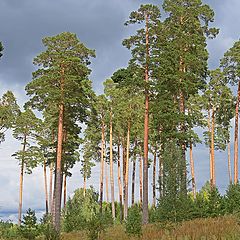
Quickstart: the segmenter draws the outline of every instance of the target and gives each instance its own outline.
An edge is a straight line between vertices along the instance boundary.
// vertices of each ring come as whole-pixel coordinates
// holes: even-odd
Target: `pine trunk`
[[[211,107],[209,103],[208,112],[208,129],[209,135],[208,133],[209,137],[209,149],[210,165],[210,183],[212,187],[213,183],[213,178],[212,174],[213,172],[212,167],[213,169],[212,162],[212,149],[210,137],[211,137]]]
[[[128,122],[127,138],[126,155],[125,172],[126,170],[125,175],[125,179],[124,183],[125,187],[125,191],[124,206],[124,219],[126,219],[128,215],[128,189],[129,173],[129,158],[130,142],[130,122]]]
[[[237,184],[238,182],[238,118],[239,110],[240,94],[240,80],[238,83],[238,94],[236,103],[235,116],[235,124],[234,141],[234,184]]]
[[[64,209],[66,207],[67,195],[67,177],[65,172],[64,177],[64,203],[63,201]]]
[[[152,184],[153,190],[153,206],[155,209],[156,205],[156,165],[157,151],[155,147],[153,162],[153,186]]]
[[[102,210],[103,196],[103,184],[104,168],[104,156],[105,140],[105,125],[103,121],[102,124],[102,133],[101,150],[101,158],[100,169],[101,167],[100,174],[100,211],[102,214]]]
[[[27,144],[26,139],[27,141],[26,136],[25,134],[23,144],[23,154],[21,164],[20,181],[19,199],[19,203],[18,216],[18,225],[21,225],[22,219],[22,204],[23,188],[23,184],[24,168],[24,155],[26,148],[26,142]]]
[[[112,110],[110,113],[110,144],[109,142],[110,146],[110,176],[111,192],[111,196],[112,212],[112,217],[114,221],[115,219],[115,207],[114,190],[114,177],[113,172],[114,174],[113,167],[113,141],[112,136],[113,138],[112,133]]]
[[[49,179],[50,177],[49,182],[49,201],[50,213],[52,213],[52,210],[53,206],[52,208],[53,198],[53,165],[51,162],[50,167],[50,174]]]
[[[230,186],[232,183],[232,176],[231,165],[231,161],[230,146],[230,141],[228,144],[228,168],[229,182]]]
[[[62,184],[62,166],[61,168],[62,162],[62,153],[63,133],[63,123],[64,107],[62,103],[60,106],[58,124],[58,130],[57,149],[57,153],[56,172],[56,180],[54,192],[55,195],[54,200],[54,210],[53,223],[56,231],[59,232],[60,232],[60,226],[61,208],[61,204]]]
[[[132,177],[132,205],[134,205],[135,199],[135,179],[136,165],[136,160],[134,157],[133,162]]]
[[[211,152],[212,168],[212,185],[214,186],[216,185],[215,170],[215,160],[214,145],[214,139],[215,123],[215,112],[213,107],[212,112],[212,121],[211,136]]]
[[[106,161],[106,155],[104,150],[104,154],[105,164],[104,162],[105,166],[105,184],[106,198],[106,202],[108,203],[109,202],[109,198],[108,183],[108,165]]]
[[[44,183],[45,197],[46,214],[48,214],[49,205],[48,204],[48,194],[47,181],[47,177],[46,162],[44,158],[43,163],[44,177]]]
[[[139,188],[140,194],[139,192],[140,198],[140,204],[142,208],[143,196],[143,184],[142,186],[143,180],[143,173],[142,175],[143,168],[142,159],[142,155],[140,155],[139,160]]]
[[[84,174],[84,182],[83,195],[85,198],[86,194],[86,176]]]
[[[144,128],[144,153],[143,174],[143,216],[142,220],[143,224],[147,224],[149,219],[148,212],[148,145],[149,125],[149,94],[148,90],[149,74],[148,64],[149,56],[149,40],[148,23],[149,17],[147,13],[145,17],[146,21],[146,56],[145,77],[145,107]]]
[[[120,210],[120,222],[122,222],[123,218],[123,211],[122,198],[123,194],[121,178],[121,171],[120,156],[120,145],[119,141],[121,140],[118,140],[118,182],[119,194]]]
[[[191,141],[190,144],[190,164],[192,179],[192,190],[194,198],[195,200],[196,196],[196,189],[195,174],[194,167],[193,152],[193,145]]]

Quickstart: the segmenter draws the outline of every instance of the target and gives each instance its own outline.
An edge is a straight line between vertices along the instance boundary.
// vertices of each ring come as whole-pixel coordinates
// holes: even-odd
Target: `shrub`
[[[141,209],[136,205],[135,205],[131,207],[128,212],[128,215],[125,221],[125,229],[127,234],[132,235],[137,235],[139,238],[142,234],[142,218]]]
[[[40,231],[42,235],[43,235],[45,240],[55,240],[59,239],[59,235],[54,228],[53,224],[52,223],[52,219],[51,215],[46,215],[46,213],[40,221],[41,222],[40,227]]]
[[[74,194],[73,198],[68,200],[66,206],[66,207],[63,212],[63,230],[67,232],[70,232],[76,230],[82,230],[86,228],[87,226],[87,222],[91,220],[95,214],[99,212],[98,195],[94,190],[92,187],[89,190],[88,188],[84,197],[84,194],[83,189],[77,189],[74,193]]]
[[[226,190],[225,201],[225,208],[226,212],[232,214],[236,213],[240,213],[240,185],[238,184],[234,185],[231,185],[229,186],[227,192]]]
[[[35,216],[35,211],[33,211],[29,208],[26,213],[23,217],[22,225],[20,226],[19,231],[20,235],[25,238],[30,240],[34,240],[39,234],[40,232],[38,228],[36,214]]]

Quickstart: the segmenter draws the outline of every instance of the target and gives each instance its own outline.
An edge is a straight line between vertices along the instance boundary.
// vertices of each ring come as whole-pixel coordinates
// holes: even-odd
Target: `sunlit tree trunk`
[[[84,173],[84,183],[83,194],[85,198],[86,192],[86,177]]]
[[[193,145],[191,141],[190,144],[190,164],[192,179],[192,190],[194,198],[195,200],[196,196],[196,189],[195,174],[194,167],[193,152]]]
[[[100,212],[102,212],[103,195],[103,184],[104,168],[104,157],[105,141],[105,125],[103,121],[102,123],[102,133],[101,150],[101,161],[100,166],[101,164],[100,169],[101,167],[100,176]]]
[[[50,166],[50,174],[49,179],[50,177],[49,182],[49,201],[50,213],[52,213],[52,211],[53,205],[52,207],[53,199],[53,163],[51,163]]]
[[[123,207],[122,202],[123,192],[122,188],[121,173],[120,155],[120,141],[118,138],[118,150],[117,148],[118,154],[118,182],[119,194],[120,210],[120,222],[122,222],[123,216]]]
[[[145,27],[146,35],[146,56],[145,77],[145,107],[144,128],[144,153],[143,174],[143,206],[143,216],[142,220],[143,224],[147,224],[149,216],[148,215],[148,147],[149,127],[149,93],[148,89],[149,75],[149,68],[148,64],[149,56],[149,36],[148,25],[149,15],[147,14],[145,15],[146,23]]]
[[[64,106],[63,101],[64,95],[63,97],[64,87],[64,76],[65,72],[64,67],[65,66],[61,65],[61,80],[60,84],[61,92],[61,102],[59,107],[58,128],[57,149],[56,173],[56,180],[54,194],[55,194],[54,201],[55,201],[54,205],[54,209],[53,222],[55,229],[59,234],[60,231],[60,225],[61,209],[61,205],[62,185],[62,155],[63,135],[63,130],[64,110]]]
[[[44,158],[43,163],[44,179],[44,184],[45,198],[46,214],[48,214],[48,207],[49,209],[48,205],[49,207],[48,202],[48,194],[47,179],[47,174],[46,165],[46,161]]]
[[[125,191],[124,206],[124,218],[125,220],[128,214],[128,190],[129,174],[129,158],[130,142],[130,122],[128,122],[127,137],[126,155],[126,161],[125,165],[126,167],[125,172],[126,170],[125,175],[125,179],[124,183],[125,187]]]
[[[153,161],[153,186],[152,184],[153,190],[152,188],[153,192],[153,207],[156,207],[156,165],[157,151],[155,146]]]
[[[211,136],[211,152],[212,168],[212,180],[213,178],[212,183],[214,187],[216,185],[215,170],[215,160],[214,145],[214,139],[215,123],[215,111],[213,106],[212,111],[212,121]]]
[[[229,182],[230,186],[232,183],[232,176],[231,165],[231,161],[230,146],[230,141],[228,144],[228,148],[227,146],[228,150],[228,168]]]
[[[66,207],[67,195],[67,177],[65,172],[64,177],[64,181],[63,179],[64,185],[63,183],[64,187],[64,203],[63,201],[64,209]]]
[[[142,170],[143,172],[142,160],[142,156],[140,153],[139,162],[139,189],[140,193],[139,191],[140,199],[140,204],[142,207],[143,197],[143,187],[142,183],[143,181],[143,177]]]
[[[26,148],[27,141],[26,136],[25,134],[23,142],[23,154],[21,164],[20,181],[19,199],[19,203],[18,216],[18,224],[21,225],[22,217],[22,204],[23,188],[23,184],[24,168],[24,163],[25,165],[24,159],[24,155]]]
[[[239,80],[238,87],[238,94],[236,103],[235,118],[235,123],[234,140],[234,184],[237,184],[238,182],[238,120],[239,110],[240,94],[240,82]]]
[[[112,111],[110,111],[110,144],[109,142],[110,146],[110,175],[111,191],[111,196],[112,212],[112,216],[114,221],[115,219],[115,207],[114,190],[114,177],[113,173],[114,175],[113,166],[113,141],[112,136],[113,138],[112,132],[113,128],[112,130]]]
[[[134,205],[135,199],[135,180],[136,166],[136,160],[134,157],[133,162],[132,177],[132,202],[131,200],[132,204],[133,205]]]
[[[211,134],[211,107],[209,103],[208,112],[208,124],[209,140],[209,149],[210,165],[210,183],[212,187],[213,183],[213,177],[212,172],[213,174],[212,167],[213,169],[212,162],[212,157],[211,142],[210,138]]]

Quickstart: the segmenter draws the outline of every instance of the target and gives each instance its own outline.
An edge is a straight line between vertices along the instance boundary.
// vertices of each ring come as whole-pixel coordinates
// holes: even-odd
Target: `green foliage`
[[[36,238],[39,234],[40,233],[39,228],[37,223],[37,219],[35,213],[35,211],[33,211],[30,209],[29,208],[24,216],[23,214],[23,220],[21,225],[19,229],[19,232],[22,237],[27,239],[32,240],[36,239]]]
[[[230,184],[227,190],[226,193],[224,200],[225,204],[225,209],[227,213],[231,214],[240,213],[240,185],[238,182],[237,184],[231,185]]]
[[[66,204],[66,207],[63,212],[63,230],[67,232],[73,231],[76,230],[81,230],[86,228],[88,222],[99,212],[98,195],[94,190],[92,187],[86,190],[86,192],[85,197],[84,194],[83,189],[77,189],[74,193],[74,194],[73,198],[69,199]]]
[[[135,205],[128,209],[128,215],[125,221],[125,229],[127,234],[132,235],[137,235],[139,238],[142,234],[142,219],[141,208],[137,205]]]
[[[18,226],[9,221],[4,222],[4,221],[1,220],[0,223],[0,238],[1,240],[10,239],[14,240],[19,239],[19,235]]]
[[[15,123],[15,121],[20,112],[19,107],[17,104],[16,99],[12,92],[11,91],[7,91],[2,97],[0,100],[0,143],[4,141],[5,133],[8,129],[13,127]]]
[[[52,216],[50,215],[44,215],[42,219],[39,221],[41,222],[39,227],[40,229],[41,235],[43,235],[45,240],[58,240],[59,238],[59,233],[55,230],[53,225],[52,222]]]

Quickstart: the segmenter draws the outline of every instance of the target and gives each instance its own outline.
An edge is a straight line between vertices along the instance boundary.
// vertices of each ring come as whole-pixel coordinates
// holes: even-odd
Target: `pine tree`
[[[66,126],[67,122],[74,125],[77,121],[81,123],[85,121],[90,102],[89,100],[92,96],[91,83],[88,77],[90,73],[88,66],[90,63],[89,58],[95,56],[94,51],[87,48],[78,40],[75,34],[67,32],[51,37],[47,37],[43,39],[43,44],[47,49],[36,57],[34,60],[34,64],[39,66],[39,69],[33,73],[33,81],[26,86],[27,94],[31,96],[30,102],[33,107],[41,111],[54,108],[58,114],[57,148],[56,175],[56,180],[54,192],[55,196],[54,201],[53,221],[56,231],[60,231],[60,224],[62,176],[63,133],[66,127],[71,128],[71,126]]]
[[[21,141],[22,146],[22,150],[17,151],[13,156],[15,156],[15,158],[19,160],[19,164],[21,169],[20,174],[20,181],[19,200],[18,223],[21,224],[22,212],[22,204],[23,186],[23,182],[24,172],[31,174],[33,168],[37,166],[38,162],[38,157],[35,155],[30,147],[30,144],[35,141],[36,141],[37,129],[40,124],[40,120],[36,118],[34,114],[30,109],[26,109],[23,113],[22,111],[18,117],[17,117],[13,131],[13,135],[17,140]]]
[[[12,128],[15,122],[15,120],[19,113],[19,107],[17,104],[16,99],[12,92],[11,91],[7,91],[2,97],[0,100],[0,143],[4,141],[5,139],[5,132],[10,128]]]
[[[238,124],[239,107],[240,97],[240,46],[240,41],[237,41],[232,48],[231,48],[225,53],[223,58],[221,61],[221,65],[223,68],[224,74],[228,82],[232,85],[238,85],[238,86],[235,109],[235,120],[234,141],[234,184],[237,184],[238,180]]]
[[[157,6],[148,4],[146,5],[141,5],[139,9],[131,13],[129,19],[126,23],[126,25],[139,23],[145,25],[145,27],[137,31],[137,34],[123,41],[123,45],[132,50],[132,58],[129,63],[139,68],[143,76],[144,74],[144,79],[139,78],[142,86],[142,91],[144,91],[145,97],[145,107],[144,130],[144,153],[143,176],[143,223],[146,224],[148,223],[148,148],[149,126],[149,96],[150,92],[149,85],[151,80],[151,76],[152,66],[153,62],[151,61],[152,55],[152,50],[155,42],[154,41],[156,37],[156,28],[159,23],[160,12]]]

